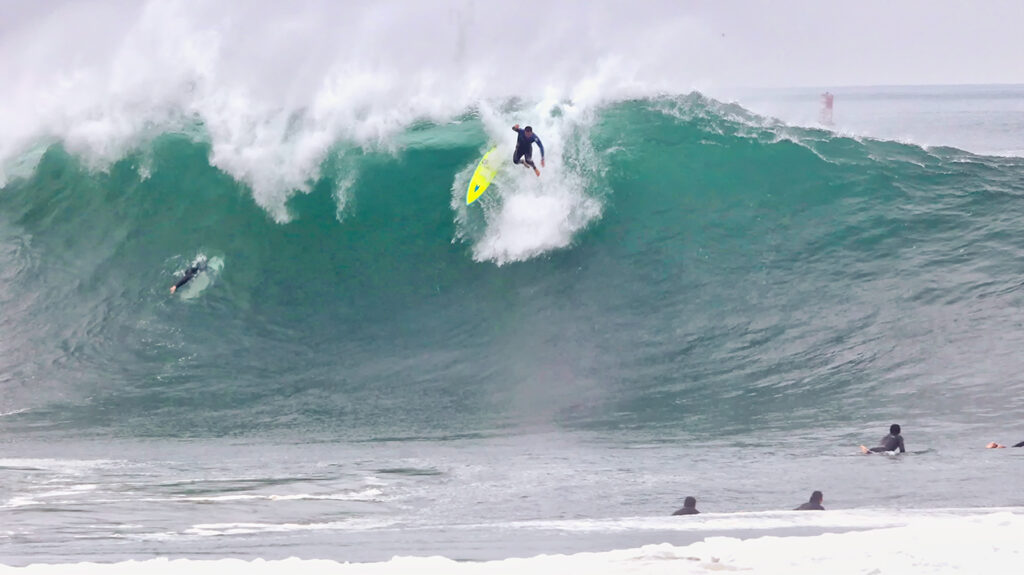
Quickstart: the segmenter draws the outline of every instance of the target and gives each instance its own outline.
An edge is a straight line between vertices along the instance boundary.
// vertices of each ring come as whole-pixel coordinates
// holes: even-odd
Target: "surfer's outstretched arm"
[[[991,442],[986,445],[986,448],[1005,448],[1008,446],[1000,444],[996,442]],[[1012,446],[1013,447],[1024,447],[1024,441],[1022,441]]]

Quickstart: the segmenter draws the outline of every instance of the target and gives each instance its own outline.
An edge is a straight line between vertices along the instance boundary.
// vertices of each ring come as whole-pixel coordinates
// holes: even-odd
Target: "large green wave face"
[[[955,418],[963,401],[994,410],[1019,396],[1014,356],[1019,334],[1011,312],[1019,303],[1017,224],[1024,169],[1020,159],[987,157],[785,126],[697,95],[616,102],[576,115],[570,105],[555,106],[534,123],[549,156],[541,179],[509,162],[481,201],[465,207],[465,183],[489,142],[515,137],[501,122],[510,112],[479,110],[452,122],[418,123],[381,148],[335,145],[301,192],[268,200],[254,185],[211,165],[217,147],[194,135],[162,134],[100,171],[60,144],[47,148],[32,171],[9,181],[0,193],[1,413],[0,424],[15,429],[162,435],[299,432],[361,437],[430,436],[515,432],[536,427],[649,430],[658,433],[725,434],[839,425],[853,418]],[[169,295],[168,287],[201,254],[225,263],[202,293],[189,299]]]

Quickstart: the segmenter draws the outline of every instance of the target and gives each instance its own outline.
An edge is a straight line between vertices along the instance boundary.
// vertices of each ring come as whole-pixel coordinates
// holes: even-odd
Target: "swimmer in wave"
[[[186,270],[183,277],[170,287],[170,293],[173,294],[181,287],[189,282],[197,275],[207,269],[207,259],[204,257],[200,257]]]

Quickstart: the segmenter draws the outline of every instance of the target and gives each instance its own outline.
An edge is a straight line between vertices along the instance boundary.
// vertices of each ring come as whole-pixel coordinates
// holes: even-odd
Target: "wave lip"
[[[303,2],[286,10],[269,2],[242,8],[227,3],[147,2],[129,6],[63,4],[41,19],[26,18],[0,42],[0,83],[7,87],[0,97],[0,187],[23,172],[33,158],[32,149],[59,141],[93,168],[104,169],[168,130],[210,144],[209,162],[249,187],[257,203],[279,222],[289,221],[288,198],[312,190],[324,163],[346,147],[395,151],[402,133],[417,122],[446,123],[482,106],[514,100],[597,102],[649,91],[655,82],[636,79],[635,57],[607,39],[628,30],[669,30],[683,22],[648,10],[635,10],[629,23],[598,11],[580,10],[582,3],[542,7],[550,16],[532,23],[531,42],[492,42],[477,34],[478,22],[513,21],[521,7],[442,1],[432,4]],[[647,37],[649,54],[671,54],[652,46],[679,36],[667,34]],[[507,66],[509,61],[545,61],[545,66]],[[577,37],[571,48],[560,40],[568,34]]]

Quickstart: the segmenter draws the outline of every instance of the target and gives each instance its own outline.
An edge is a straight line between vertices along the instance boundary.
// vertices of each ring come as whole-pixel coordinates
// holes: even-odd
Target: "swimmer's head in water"
[[[899,424],[892,424],[890,427],[890,434],[895,435],[899,435],[901,432],[901,428]]]
[[[684,500],[684,507],[688,508],[692,508],[696,506],[696,499],[692,496],[687,496]]]
[[[823,495],[821,491],[814,491],[810,497],[810,501],[813,502],[820,504],[823,500]]]

